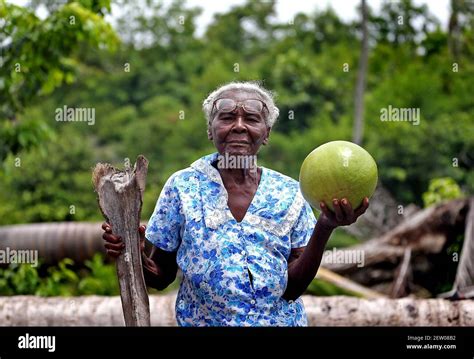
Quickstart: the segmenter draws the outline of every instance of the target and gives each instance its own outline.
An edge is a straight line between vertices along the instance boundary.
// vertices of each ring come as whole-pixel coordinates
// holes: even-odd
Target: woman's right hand
[[[122,251],[125,247],[121,237],[117,236],[112,233],[112,228],[110,224],[106,222],[102,223],[102,228],[104,231],[103,238],[105,242],[106,253],[111,257],[116,258],[120,256]],[[145,243],[145,234],[146,226],[142,224],[138,229],[140,237],[140,246],[142,253],[144,253]]]

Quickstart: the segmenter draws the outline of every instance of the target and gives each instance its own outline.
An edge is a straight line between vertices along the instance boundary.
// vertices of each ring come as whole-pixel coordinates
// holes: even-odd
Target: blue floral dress
[[[316,220],[310,206],[302,197],[297,181],[270,169],[262,168],[260,183],[245,216],[241,222],[236,221],[227,204],[227,193],[217,169],[211,165],[217,160],[218,152],[195,161],[190,167],[175,173],[169,178],[160,195],[146,231],[146,238],[157,247],[166,251],[177,251],[177,263],[183,274],[176,304],[176,316],[178,324],[184,326],[307,326],[307,319],[301,298],[294,301],[288,301],[282,298],[287,285],[288,259],[292,248],[304,247],[310,239]]]

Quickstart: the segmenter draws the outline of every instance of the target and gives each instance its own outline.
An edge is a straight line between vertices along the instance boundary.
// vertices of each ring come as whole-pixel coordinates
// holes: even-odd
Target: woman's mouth
[[[227,144],[231,144],[236,145],[234,144],[241,145],[247,145],[250,143],[246,141],[228,141]]]

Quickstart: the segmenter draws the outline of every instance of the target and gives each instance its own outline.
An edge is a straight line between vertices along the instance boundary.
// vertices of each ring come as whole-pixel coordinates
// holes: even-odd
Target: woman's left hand
[[[340,199],[342,200],[333,199],[333,203],[334,211],[333,211],[323,202],[320,203],[320,205],[322,212],[319,217],[318,222],[319,222],[326,227],[333,229],[339,226],[349,225],[356,222],[357,218],[363,214],[367,209],[369,205],[369,201],[367,197],[365,197],[362,202],[360,206],[354,210],[350,202],[345,198]]]

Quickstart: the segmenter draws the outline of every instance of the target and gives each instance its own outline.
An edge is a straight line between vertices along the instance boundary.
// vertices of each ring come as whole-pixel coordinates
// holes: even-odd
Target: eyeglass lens
[[[252,99],[248,99],[238,103],[241,104],[246,112],[253,113],[260,113],[263,109],[263,103],[259,100]],[[224,112],[230,112],[234,111],[238,104],[235,100],[231,99],[220,99],[216,101],[216,110]]]

